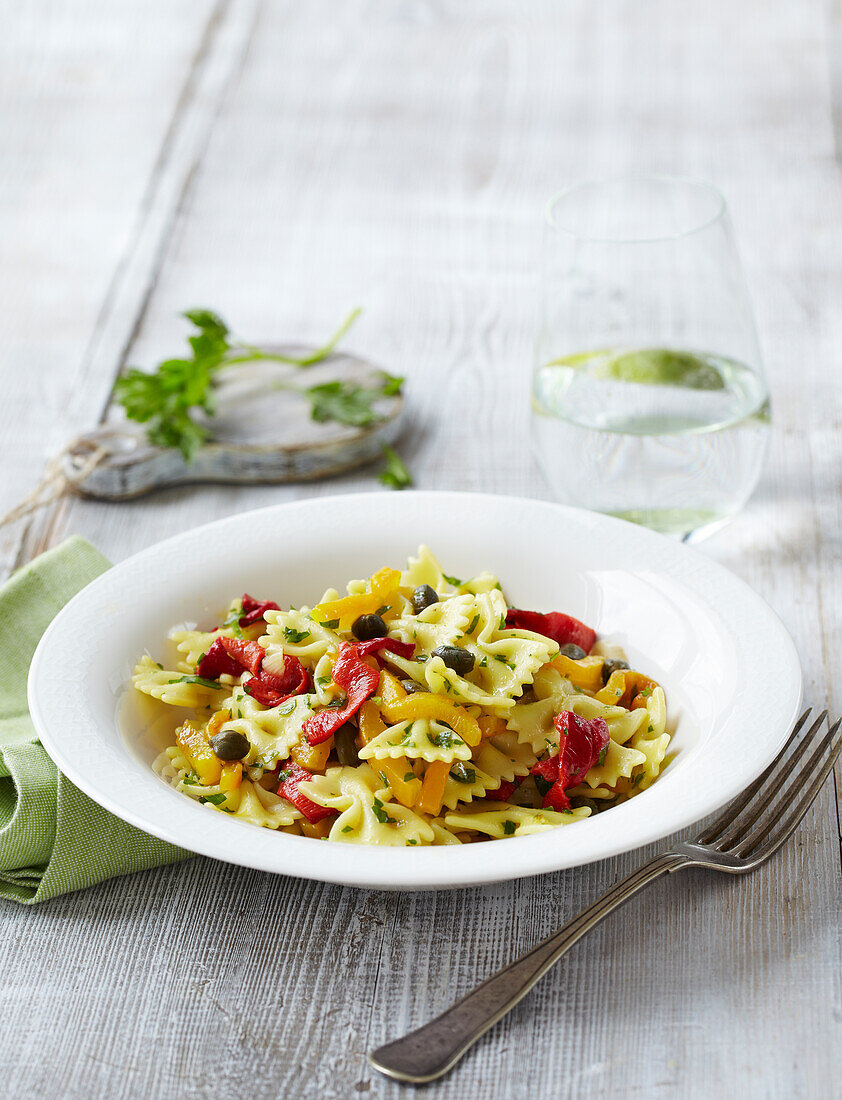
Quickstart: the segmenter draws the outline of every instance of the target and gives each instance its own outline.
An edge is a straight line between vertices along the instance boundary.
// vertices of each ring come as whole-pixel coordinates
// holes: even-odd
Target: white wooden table
[[[287,3],[250,0],[34,0],[5,2],[0,67],[0,332],[0,513],[35,485],[46,457],[102,416],[121,364],[150,365],[184,338],[177,312],[196,303],[220,310],[245,337],[320,339],[356,303],[367,311],[347,344],[407,377],[413,419],[401,445],[420,486],[547,496],[528,449],[526,390],[534,316],[540,207],[567,179],[641,167],[712,177],[729,197],[758,317],[774,399],[774,445],[761,487],[746,513],[704,547],[770,600],[798,642],[811,703],[840,710],[842,571],[842,183],[834,152],[828,34],[831,5],[819,0],[644,0],[599,4],[586,0],[408,0]],[[117,881],[36,908],[0,907],[0,1077],[5,1097],[398,1097],[403,1091],[366,1068],[365,1051],[434,1015],[473,983],[556,928],[649,853],[635,853],[596,866],[474,891],[405,895],[355,891],[271,876],[202,860]],[[429,1096],[491,1100],[543,1097],[832,1097],[840,1081],[840,859],[837,804],[830,783],[785,853],[745,881],[694,873],[661,881],[595,932]],[[177,489],[127,505],[67,502],[0,534],[0,569],[4,574],[68,532],[83,533],[115,560],[193,524],[261,504],[373,486],[369,471],[315,487]]]

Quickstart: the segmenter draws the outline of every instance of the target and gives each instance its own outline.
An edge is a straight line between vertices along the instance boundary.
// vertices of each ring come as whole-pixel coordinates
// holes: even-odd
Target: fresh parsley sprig
[[[128,418],[144,424],[149,442],[160,447],[178,449],[189,463],[209,434],[208,429],[194,418],[199,410],[212,418],[215,412],[214,387],[218,373],[224,368],[248,362],[270,360],[305,368],[326,359],[360,314],[360,309],[353,310],[327,343],[307,356],[293,357],[271,352],[233,340],[229,328],[219,315],[207,309],[188,310],[183,314],[198,330],[188,338],[192,355],[162,361],[153,373],[130,368],[116,381],[115,398],[123,407]],[[373,406],[378,399],[400,393],[403,379],[381,371],[381,378],[374,384],[368,386],[345,380],[333,381],[310,387],[281,384],[300,393],[310,402],[312,418],[317,422],[334,421],[356,427],[368,426],[381,419]]]

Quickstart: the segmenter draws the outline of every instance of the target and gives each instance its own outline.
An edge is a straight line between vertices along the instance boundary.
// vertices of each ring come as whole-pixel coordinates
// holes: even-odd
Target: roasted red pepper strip
[[[289,698],[308,690],[310,685],[310,676],[296,657],[288,655],[284,655],[284,673],[273,673],[263,669],[255,676],[244,684],[244,691],[265,706],[274,707]]]
[[[293,804],[312,825],[337,811],[318,805],[304,795],[298,788],[299,782],[313,780],[313,775],[305,769],[289,759],[283,765],[279,775],[281,782],[277,789],[278,794]]]
[[[227,654],[254,675],[257,675],[266,652],[257,641],[246,642],[223,636],[218,639]]]
[[[242,614],[238,621],[241,628],[249,626],[258,621],[265,618],[265,612],[269,610],[280,610],[279,605],[272,601],[258,601],[247,593],[244,593],[241,601],[242,607]]]
[[[363,703],[375,693],[379,684],[379,673],[362,661],[364,657],[385,649],[409,659],[414,652],[414,644],[402,642],[387,638],[377,638],[362,643],[342,644],[333,672],[333,682],[346,693],[347,701],[343,708],[327,708],[312,716],[304,722],[303,729],[311,746],[326,740],[357,712]]]
[[[589,653],[596,640],[596,632],[578,620],[564,613],[554,612],[545,614],[511,608],[507,611],[506,626],[513,629],[525,629],[552,639],[560,646],[570,643],[577,645]]]
[[[553,719],[560,736],[560,753],[538,761],[531,770],[531,774],[541,777],[552,785],[544,797],[543,806],[559,811],[571,808],[566,789],[577,785],[597,762],[601,754],[608,747],[609,735],[607,724],[603,718],[586,719],[565,710]]]
[[[216,679],[223,674],[238,676],[246,669],[255,674],[259,668],[265,652],[257,642],[246,643],[232,638],[223,636],[216,638],[207,652],[198,663],[196,671],[199,676],[209,679]]]
[[[274,673],[261,669],[266,652],[256,641],[245,642],[223,636],[217,638],[197,666],[198,675],[214,680],[224,673],[239,677],[245,669],[253,675],[244,685],[244,690],[264,706],[271,707],[277,706],[286,699],[307,690],[310,684],[309,675],[297,658],[288,655],[284,657],[284,673]]]

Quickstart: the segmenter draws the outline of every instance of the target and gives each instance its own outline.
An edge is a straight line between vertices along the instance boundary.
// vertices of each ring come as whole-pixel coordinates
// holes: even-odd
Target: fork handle
[[[369,1055],[369,1061],[374,1068],[390,1077],[404,1082],[421,1083],[433,1080],[447,1073],[481,1036],[515,1006],[543,976],[579,939],[640,890],[665,872],[676,870],[693,862],[684,855],[668,852],[653,859],[614,886],[573,920],[485,981],[439,1016],[401,1038],[378,1048]]]

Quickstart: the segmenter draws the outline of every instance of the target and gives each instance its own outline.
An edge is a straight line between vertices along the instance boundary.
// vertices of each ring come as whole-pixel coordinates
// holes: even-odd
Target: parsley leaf
[[[472,620],[467,629],[467,634],[472,635],[475,629],[478,624],[480,616],[478,612]]]
[[[504,835],[509,836],[513,835],[515,833],[517,826],[516,822],[511,820],[505,820],[503,823],[503,827]]]
[[[303,631],[299,631],[291,627],[286,627],[283,632],[285,639],[292,644],[299,644],[309,638],[310,638],[310,632],[305,630]]]
[[[471,767],[460,761],[453,765],[448,774],[456,781],[462,784],[472,784],[476,782],[476,772],[475,768]]]
[[[227,690],[224,686],[215,681],[196,675],[185,675],[169,680],[167,684],[182,683],[191,683],[218,690]]]
[[[430,743],[438,747],[447,749],[461,743],[461,739],[449,729],[442,729],[438,731],[430,731],[428,734],[428,739]]]
[[[382,392],[384,396],[393,396],[401,393],[402,385],[405,380],[403,377],[392,375],[385,371],[381,371],[382,385]]]
[[[413,479],[402,459],[392,447],[384,443],[382,449],[386,460],[384,469],[379,475],[380,482],[387,486],[396,490],[400,490],[412,486]]]
[[[372,408],[373,402],[383,395],[381,390],[368,388],[351,381],[335,380],[310,387],[304,390],[305,395],[311,402],[311,418],[318,423],[333,420],[350,426],[365,427],[377,422],[381,418]]]
[[[460,579],[454,576],[452,576],[442,573],[443,578],[446,582],[454,587],[461,587],[463,583]]]
[[[209,803],[215,806],[219,806],[226,801],[226,794],[222,792],[216,794],[205,796],[201,796],[198,800],[201,804]]]
[[[397,824],[397,821],[388,814],[384,807],[382,802],[375,796],[373,800],[372,812],[378,821],[383,824]]]
[[[606,756],[608,749],[607,744],[600,752],[598,757],[597,764],[599,766],[603,766],[605,761]]]

